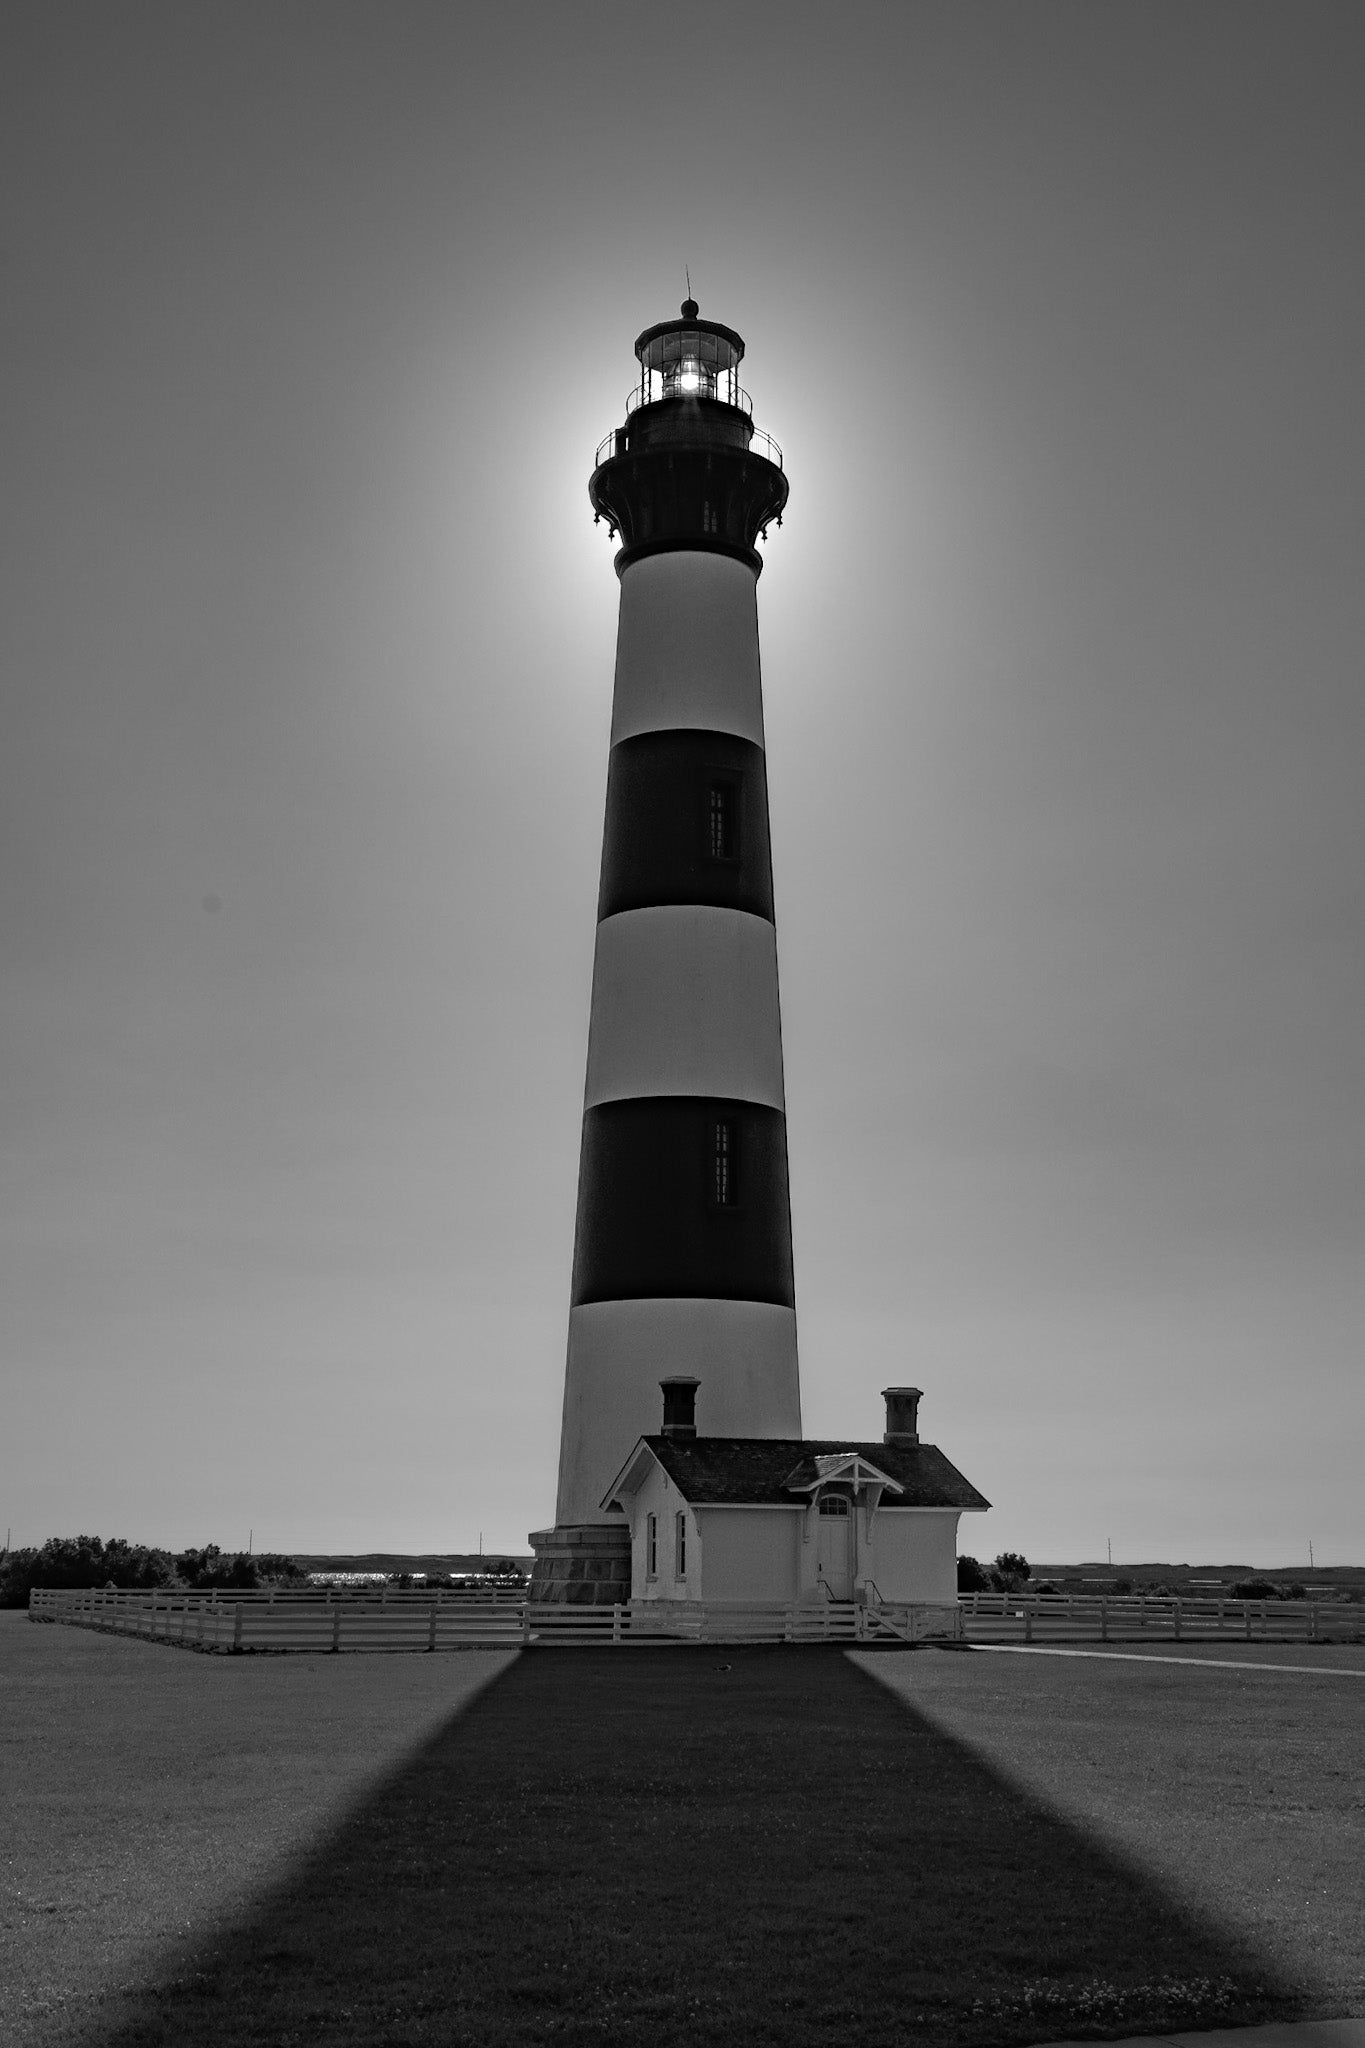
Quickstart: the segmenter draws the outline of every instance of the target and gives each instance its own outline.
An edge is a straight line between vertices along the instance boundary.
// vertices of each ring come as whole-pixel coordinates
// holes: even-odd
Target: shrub
[[[7,1552],[0,1562],[0,1607],[15,1608],[28,1606],[30,1588],[33,1583],[32,1570],[39,1553],[35,1548],[29,1547]]]
[[[292,1557],[277,1553],[225,1555],[217,1545],[211,1544],[199,1549],[188,1549],[173,1560],[178,1581],[192,1589],[212,1589],[253,1590],[264,1585],[283,1583],[304,1583],[308,1574]]]
[[[991,1576],[975,1557],[964,1555],[957,1559],[957,1586],[959,1592],[977,1592],[991,1589]]]
[[[1281,1597],[1280,1588],[1264,1577],[1252,1577],[1232,1584],[1231,1597],[1242,1600],[1258,1600],[1275,1599]]]
[[[995,1560],[993,1577],[997,1590],[1012,1591],[1024,1586],[1030,1576],[1030,1566],[1023,1554],[1006,1551],[998,1554]]]

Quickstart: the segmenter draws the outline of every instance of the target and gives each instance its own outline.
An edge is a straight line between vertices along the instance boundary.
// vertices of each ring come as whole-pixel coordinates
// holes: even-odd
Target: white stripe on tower
[[[729,555],[678,548],[633,562],[622,574],[611,744],[644,732],[686,728],[723,731],[764,746],[755,571]]]
[[[735,1098],[784,1109],[775,934],[771,921],[745,911],[707,905],[668,905],[622,911],[598,924],[584,1107],[649,1095]]]

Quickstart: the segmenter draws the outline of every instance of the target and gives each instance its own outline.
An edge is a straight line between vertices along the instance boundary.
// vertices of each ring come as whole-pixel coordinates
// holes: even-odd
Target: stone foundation
[[[631,1542],[629,1529],[623,1519],[612,1523],[561,1527],[530,1532],[528,1539],[535,1554],[528,1595],[531,1601],[588,1606],[627,1605],[631,1598]]]

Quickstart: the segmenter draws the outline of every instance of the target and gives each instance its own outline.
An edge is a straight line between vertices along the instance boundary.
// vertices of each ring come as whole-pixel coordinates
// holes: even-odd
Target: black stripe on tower
[[[794,1305],[785,1115],[771,1107],[725,1098],[661,1096],[611,1102],[589,1109],[584,1117],[572,1297],[575,1306],[594,1301],[659,1297],[706,1297]]]
[[[610,756],[598,920],[622,911],[663,905],[698,904],[746,911],[772,921],[774,911],[764,750],[753,742],[724,732],[672,728],[633,736],[617,742]]]

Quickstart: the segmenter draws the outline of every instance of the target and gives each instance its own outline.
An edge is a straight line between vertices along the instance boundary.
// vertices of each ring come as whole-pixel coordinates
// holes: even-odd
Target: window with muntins
[[[733,1207],[737,1200],[737,1150],[735,1125],[730,1119],[717,1119],[714,1124],[712,1175],[712,1203],[718,1207]]]
[[[679,1512],[675,1519],[675,1575],[679,1580],[686,1577],[686,1518],[684,1512]]]
[[[709,858],[714,861],[736,861],[739,857],[739,786],[737,780],[714,781],[709,787],[707,820],[707,845]]]
[[[651,1512],[647,1518],[647,1575],[651,1578],[657,1577],[657,1516]]]
[[[848,1499],[838,1495],[823,1495],[820,1500],[818,1512],[821,1516],[840,1517],[847,1517],[851,1511]]]

